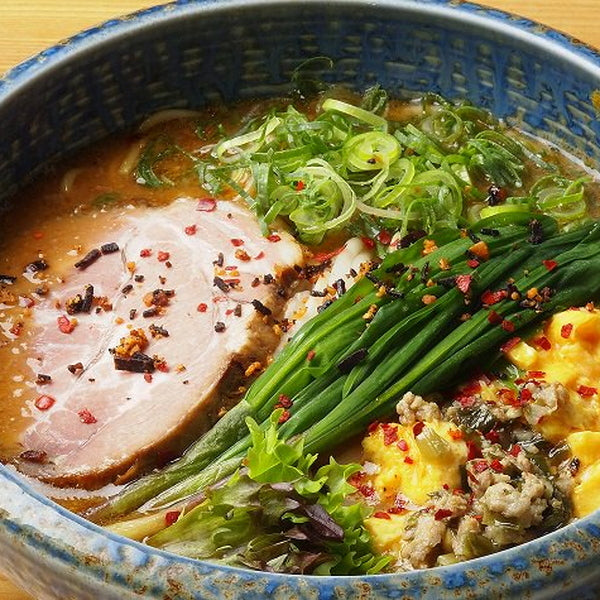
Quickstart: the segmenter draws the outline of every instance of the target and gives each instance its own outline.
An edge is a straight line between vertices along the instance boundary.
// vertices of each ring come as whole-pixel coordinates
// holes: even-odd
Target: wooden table
[[[160,1],[119,0],[0,0],[0,73],[57,41],[83,29],[115,16],[153,5]],[[600,48],[600,0],[503,0],[481,0],[486,5],[520,14],[566,32],[590,44]],[[30,596],[22,592],[0,575],[0,600],[29,600]]]

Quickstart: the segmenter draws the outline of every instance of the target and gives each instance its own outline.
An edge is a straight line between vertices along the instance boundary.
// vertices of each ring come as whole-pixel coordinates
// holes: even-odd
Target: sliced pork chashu
[[[300,247],[284,232],[263,238],[253,215],[236,203],[219,201],[215,209],[206,203],[197,210],[197,202],[184,198],[163,209],[134,210],[117,218],[109,241],[117,244],[86,266],[75,267],[34,312],[38,331],[28,360],[33,372],[51,377],[51,383],[38,386],[38,406],[31,409],[36,421],[23,433],[23,448],[45,458],[40,463],[22,462],[21,469],[55,483],[91,487],[103,484],[145,458],[154,459],[177,438],[206,428],[221,406],[219,384],[235,362],[245,367],[265,357],[278,342],[272,336],[272,319],[283,307],[282,281],[303,261]]]

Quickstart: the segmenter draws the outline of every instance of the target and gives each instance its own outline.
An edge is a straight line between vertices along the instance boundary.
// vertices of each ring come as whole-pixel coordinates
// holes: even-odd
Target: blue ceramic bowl
[[[79,34],[13,69],[0,82],[0,209],[8,205],[10,193],[54,159],[132,125],[151,112],[167,107],[194,107],[256,96],[277,95],[286,91],[291,71],[306,58],[322,54],[335,60],[335,69],[323,77],[361,90],[377,81],[396,96],[415,96],[431,90],[449,97],[465,98],[583,155],[592,163],[600,164],[600,56],[592,49],[534,23],[470,4],[443,0],[263,0],[183,1],[147,10]],[[122,600],[142,597],[156,599],[335,599],[366,598],[431,599],[469,598],[594,599],[600,598],[600,514],[594,514],[544,538],[498,554],[457,565],[406,574],[353,577],[282,576],[224,567],[167,554],[110,534],[63,509],[34,491],[10,469],[0,466],[0,568],[38,599]]]

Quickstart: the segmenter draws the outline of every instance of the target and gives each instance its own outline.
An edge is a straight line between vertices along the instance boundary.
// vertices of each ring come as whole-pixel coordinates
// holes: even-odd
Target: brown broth
[[[39,394],[35,385],[35,374],[27,364],[28,344],[36,333],[30,317],[32,309],[20,305],[29,302],[23,298],[37,299],[35,290],[45,283],[51,287],[63,278],[79,256],[89,250],[89,238],[92,234],[110,241],[110,231],[115,211],[122,211],[127,206],[164,206],[181,196],[202,197],[208,195],[200,186],[189,160],[181,156],[164,162],[161,167],[178,176],[176,185],[152,188],[137,184],[131,168],[123,169],[124,164],[135,165],[138,151],[151,135],[163,134],[190,153],[214,142],[223,132],[214,123],[222,123],[225,132],[236,131],[242,115],[259,114],[282,100],[242,104],[230,110],[223,108],[206,111],[191,119],[177,119],[158,124],[145,134],[135,133],[102,142],[64,163],[56,166],[40,181],[18,193],[10,211],[0,216],[0,274],[18,276],[14,285],[1,286],[9,302],[0,303],[0,324],[7,330],[13,323],[23,323],[22,329],[13,341],[0,334],[0,362],[3,372],[0,382],[0,398],[2,405],[0,420],[0,461],[9,462],[23,451],[19,438],[22,432],[32,421],[33,403]],[[568,176],[580,176],[584,167],[554,148],[545,147],[548,159],[559,167]],[[396,120],[412,119],[415,115],[415,104],[397,103],[391,105],[390,112]],[[51,265],[49,269],[27,279],[21,276],[24,266],[42,257]],[[600,198],[600,184],[596,180],[588,185],[591,197]],[[325,241],[322,249],[326,251],[339,245],[341,239],[333,237]],[[598,215],[598,204],[595,200],[592,213]]]

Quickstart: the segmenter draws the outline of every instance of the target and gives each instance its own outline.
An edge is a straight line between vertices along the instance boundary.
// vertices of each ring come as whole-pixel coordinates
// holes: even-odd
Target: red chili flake
[[[196,211],[205,212],[211,212],[216,209],[217,203],[215,199],[211,198],[202,198],[198,200]]]
[[[390,520],[392,518],[391,517],[387,512],[379,511],[378,511],[373,514],[374,519],[375,518]]]
[[[32,308],[35,304],[34,298],[30,298],[26,296],[19,296],[18,301],[19,299],[19,306],[25,308]]]
[[[410,456],[406,456],[404,459],[404,463],[409,464],[413,464],[414,462],[414,461]]]
[[[388,509],[388,513],[393,514],[400,514],[406,511],[406,510],[404,507],[400,506],[393,506]]]
[[[276,234],[272,234],[268,236],[267,237],[267,238],[270,242],[275,243],[280,241],[281,239],[282,238],[278,235]]]
[[[308,361],[312,361],[315,357],[316,356],[316,352],[313,350],[311,350],[307,352],[306,360]]]
[[[469,267],[474,269],[478,267],[480,263],[478,260],[474,259],[468,259],[467,262],[467,264]]]
[[[501,462],[501,461],[497,459],[493,459],[489,465],[492,470],[496,472],[501,473],[504,471],[504,467]]]
[[[467,440],[465,443],[467,447],[467,460],[472,460],[476,458],[481,458],[482,456],[480,447],[471,440]]]
[[[199,303],[197,307],[197,311],[203,313],[207,311],[208,307],[209,306],[205,303]]]
[[[285,394],[280,394],[278,400],[279,403],[282,408],[290,408],[293,404],[289,396],[283,395]]]
[[[508,297],[508,292],[505,290],[501,290],[495,291],[487,290],[482,294],[481,299],[482,303],[489,306],[497,303],[503,300]]]
[[[391,241],[392,237],[390,233],[386,230],[381,230],[378,234],[377,238],[380,243],[384,245],[389,245]]]
[[[146,382],[151,383],[153,379],[152,374],[150,373],[144,373],[144,379]]]
[[[558,265],[558,263],[554,260],[542,260],[542,263],[548,271],[551,271],[555,269]]]
[[[448,491],[449,489],[449,485],[446,483],[444,483],[442,487],[443,487],[444,490]]]
[[[445,518],[452,516],[452,511],[447,509],[439,509],[434,513],[434,517],[436,521],[440,521],[444,519]]]
[[[468,395],[461,395],[456,398],[456,399],[461,406],[461,407],[466,408],[472,407],[476,402],[476,398],[474,396]]]
[[[488,322],[491,324],[496,325],[502,323],[503,319],[502,316],[492,309],[488,314]]]
[[[523,402],[524,403],[531,401],[533,398],[533,396],[530,390],[525,388],[522,388],[519,392],[519,397]]]
[[[509,453],[510,455],[514,457],[518,456],[522,450],[521,446],[517,444],[515,444],[510,448]]]
[[[580,396],[585,397],[590,397],[596,394],[597,394],[597,388],[583,385],[579,385],[577,389],[577,392]]]
[[[353,473],[347,480],[349,484],[358,489],[363,481],[364,481],[366,477],[366,473],[363,471],[358,471],[360,472]]]
[[[291,416],[290,412],[287,410],[283,410],[278,420],[278,423],[281,424],[286,423],[284,422],[288,421]]]
[[[167,363],[164,359],[160,359],[162,360],[155,360],[155,369],[161,372],[169,372],[169,367]]]
[[[573,328],[573,324],[569,323],[567,323],[561,327],[561,337],[567,339],[569,338],[572,332]]]
[[[371,485],[367,484],[363,484],[358,487],[358,492],[366,498],[369,498],[374,496],[375,495],[375,491],[373,487]]]
[[[44,233],[40,231],[35,231],[32,233],[32,237],[37,240],[39,240],[43,238],[44,237]]]
[[[406,440],[402,439],[398,441],[397,446],[401,451],[405,451],[404,452],[409,450],[409,446]]]
[[[21,333],[23,329],[23,323],[21,322],[17,322],[12,325],[9,330],[10,333],[18,337]]]
[[[396,427],[387,423],[382,425],[383,433],[383,437],[384,445],[388,446],[398,441],[398,432]]]
[[[491,442],[492,443],[499,443],[500,439],[500,435],[499,434],[496,430],[492,429],[484,435],[485,439]]]
[[[464,294],[467,294],[469,291],[472,283],[473,277],[472,275],[466,275],[457,275],[455,279],[456,284],[457,288]]]
[[[527,376],[530,379],[542,379],[544,378],[546,374],[544,371],[538,370],[531,370],[533,371],[528,371]]]
[[[92,424],[97,422],[97,420],[91,412],[87,409],[83,409],[77,412],[81,422],[85,424]]]
[[[234,247],[238,247],[243,245],[244,244],[244,240],[237,238],[232,238],[230,241]]]
[[[521,340],[519,337],[513,337],[508,340],[500,347],[500,351],[504,353],[508,352],[518,344]]]
[[[188,226],[184,229],[185,234],[191,236],[196,234],[197,232],[197,225],[193,224]]]
[[[66,334],[70,334],[75,328],[75,324],[67,317],[63,315],[57,318],[58,327],[61,332]]]
[[[55,403],[55,399],[48,395],[40,395],[35,401],[35,407],[40,410],[43,411],[50,409]]]
[[[312,255],[311,261],[317,264],[321,264],[333,258],[339,254],[347,247],[343,245],[338,248],[329,252],[323,252],[317,253]]]
[[[448,431],[449,436],[454,440],[462,440],[464,436],[463,432],[460,430],[456,429],[456,430],[453,429]]]
[[[473,463],[473,470],[477,473],[481,473],[488,469],[488,465],[487,461],[483,460],[479,460]]]
[[[159,262],[163,262],[167,261],[170,257],[170,253],[166,251],[159,251],[157,255],[157,259]]]
[[[265,254],[263,251],[261,251],[253,258],[256,259],[256,260],[264,258]]]
[[[372,433],[377,430],[380,425],[380,422],[378,421],[374,421],[369,424],[367,429],[368,433]]]
[[[421,433],[425,426],[425,425],[422,421],[417,421],[413,426],[413,435],[416,437]]]
[[[147,248],[145,248],[140,251],[140,257],[145,258],[151,256],[152,252],[152,250]]]
[[[515,330],[515,326],[513,322],[510,321],[506,319],[502,321],[501,326],[504,331],[511,333]]]
[[[476,380],[471,382],[467,384],[461,389],[461,393],[469,395],[476,394],[480,392],[481,392],[481,385],[480,381]]]
[[[483,515],[475,515],[472,517],[476,520],[481,522],[483,518]]]
[[[366,248],[369,249],[373,249],[375,246],[375,241],[368,237],[364,236],[360,238]]]
[[[548,338],[544,336],[541,336],[534,339],[533,343],[538,346],[542,349],[546,351],[548,351],[552,348],[552,344]]]
[[[513,405],[517,405],[518,403],[517,401],[518,399],[516,391],[508,388],[500,388],[496,393],[499,400],[505,404]]]
[[[178,519],[181,513],[181,511],[168,511],[165,515],[165,523],[167,527],[173,525]]]
[[[305,183],[301,180],[296,180],[293,185],[295,190],[298,191],[302,191],[305,187]]]

